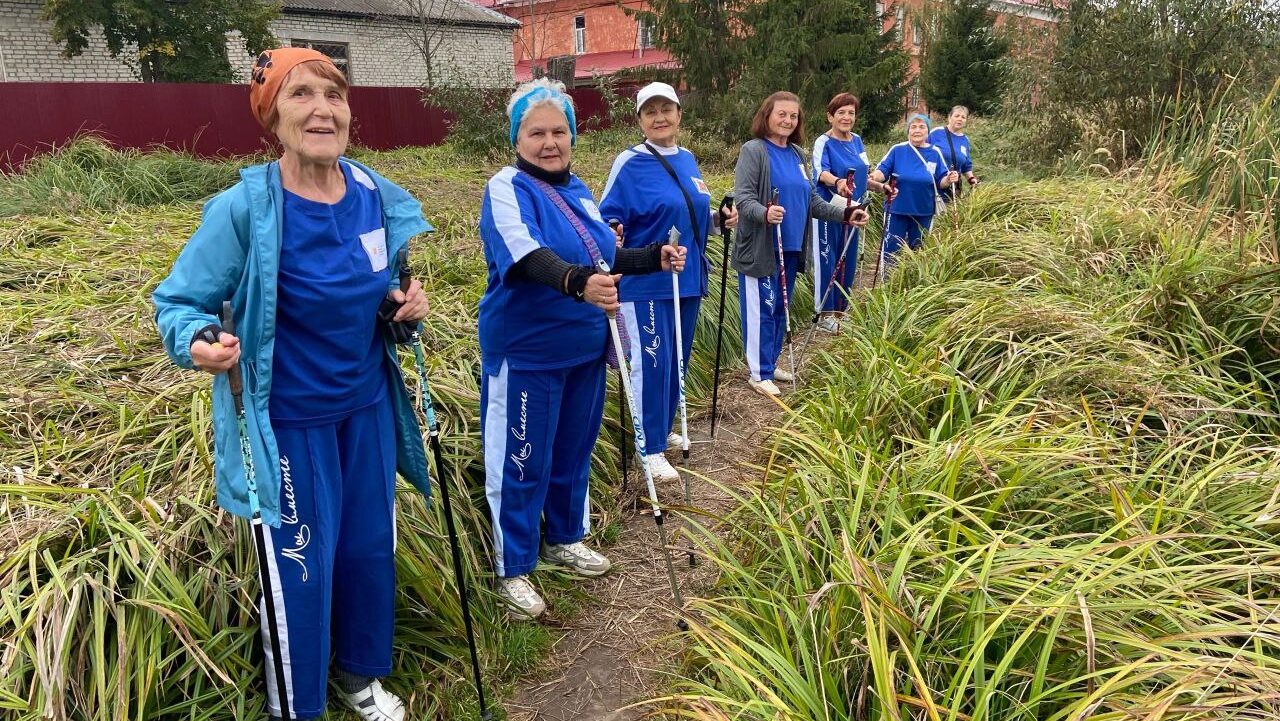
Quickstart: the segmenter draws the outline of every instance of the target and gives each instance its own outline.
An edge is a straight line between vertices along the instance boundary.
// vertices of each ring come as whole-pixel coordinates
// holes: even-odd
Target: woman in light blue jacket
[[[418,421],[395,359],[394,345],[377,319],[380,309],[395,322],[415,324],[426,315],[427,301],[417,281],[403,294],[389,259],[396,258],[412,236],[431,230],[416,199],[364,166],[343,158],[351,120],[345,78],[325,55],[302,48],[281,48],[262,54],[254,70],[250,99],[255,118],[278,138],[284,151],[279,161],[243,169],[240,182],[207,202],[200,225],[153,296],[157,323],[169,355],[179,366],[212,372],[217,498],[223,509],[249,519],[258,506],[266,531],[260,546],[262,573],[273,600],[260,602],[266,667],[268,709],[272,718],[311,719],[324,713],[330,658],[343,700],[365,720],[402,721],[405,706],[377,680],[390,673],[394,622],[394,484],[397,470],[425,494],[430,484]],[[239,449],[237,422],[226,371],[238,364],[244,380],[244,404],[258,497],[252,499]],[[220,330],[218,312],[224,300],[232,301],[237,336]]]

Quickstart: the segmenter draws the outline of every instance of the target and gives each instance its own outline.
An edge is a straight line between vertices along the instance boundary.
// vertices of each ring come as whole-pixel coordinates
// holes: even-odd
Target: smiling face
[[[681,115],[680,106],[668,99],[662,98],[654,98],[643,105],[639,112],[639,126],[646,139],[655,144],[669,147],[675,144],[680,125]]]
[[[287,154],[292,154],[303,163],[332,164],[344,153],[348,143],[351,115],[346,92],[337,82],[316,71],[317,63],[308,62],[296,66],[286,78],[277,97],[276,107],[277,119],[272,129]]]
[[[517,136],[516,147],[517,153],[526,160],[548,172],[560,172],[568,168],[571,160],[571,134],[565,113],[557,106],[547,103],[542,103],[527,111],[523,117]]]
[[[768,117],[768,133],[776,140],[787,141],[798,125],[799,119],[799,104],[793,101],[781,100],[776,102]]]
[[[855,106],[850,104],[842,106],[833,113],[828,113],[827,116],[831,128],[842,136],[847,136],[852,133],[852,129],[856,120],[856,110]]]
[[[928,125],[922,120],[917,118],[910,121],[908,128],[908,140],[914,145],[922,145],[927,141],[928,133]]]

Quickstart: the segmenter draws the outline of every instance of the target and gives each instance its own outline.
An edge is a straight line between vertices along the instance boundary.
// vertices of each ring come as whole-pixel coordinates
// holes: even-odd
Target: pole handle
[[[403,293],[407,293],[411,284],[411,270],[409,265],[407,248],[403,248],[397,253],[396,264],[397,270],[399,277],[399,288]]]
[[[238,362],[227,371],[231,392],[238,408],[242,405],[243,379]],[[223,301],[221,309],[221,320],[222,330],[231,335],[235,335],[235,324],[232,305],[230,301]]]

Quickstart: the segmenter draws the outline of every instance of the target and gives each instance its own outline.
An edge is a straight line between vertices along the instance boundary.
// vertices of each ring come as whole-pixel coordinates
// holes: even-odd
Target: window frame
[[[351,63],[351,45],[350,41],[297,38],[291,38],[288,42],[290,47],[298,47],[316,50],[332,60],[334,64],[346,77],[348,84],[354,84]],[[343,48],[343,57],[339,58],[324,49],[327,48]]]
[[[573,21],[573,31],[574,55],[581,55],[586,54],[587,41],[586,34],[586,22],[585,15],[575,15]]]

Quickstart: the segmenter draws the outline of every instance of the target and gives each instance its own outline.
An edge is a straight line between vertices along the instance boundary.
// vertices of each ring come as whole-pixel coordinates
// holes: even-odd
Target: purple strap
[[[595,240],[576,213],[549,183],[526,173],[529,178],[560,211],[575,230],[586,249],[594,267],[599,268],[607,266]],[[617,325],[623,352],[630,355],[630,343],[625,323],[619,317]],[[606,349],[606,363],[612,368],[618,368],[619,364],[613,344],[609,342]]]

